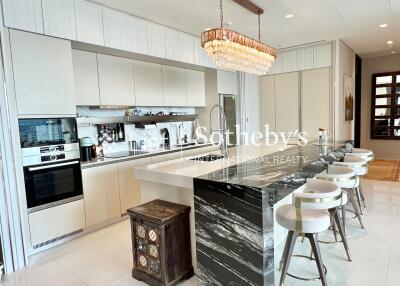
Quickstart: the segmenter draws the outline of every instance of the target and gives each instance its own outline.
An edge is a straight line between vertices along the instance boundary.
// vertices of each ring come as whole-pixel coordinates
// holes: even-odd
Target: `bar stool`
[[[349,156],[346,154],[343,162],[334,162],[333,165],[348,167],[355,171],[357,178],[358,181],[357,186],[355,189],[358,203],[361,214],[363,215],[363,209],[362,211],[361,201],[363,204],[364,208],[366,207],[365,202],[365,198],[361,190],[360,185],[360,178],[368,173],[368,162],[361,157],[355,156]]]
[[[323,265],[318,241],[318,234],[329,229],[330,223],[330,216],[328,210],[340,205],[342,197],[342,191],[338,186],[330,182],[313,179],[311,179],[302,187],[293,193],[293,204],[289,205],[284,205],[278,208],[276,212],[276,221],[283,227],[288,229],[288,233],[282,257],[281,264],[282,274],[281,272],[280,286],[283,286],[287,275],[304,280],[315,280],[313,279],[307,279],[293,276],[287,272],[293,252],[296,240],[299,236],[303,235],[309,239],[315,259],[319,273],[321,281],[323,286],[327,286],[326,275],[327,271],[325,266]],[[340,225],[340,219],[337,223]]]
[[[354,198],[355,188],[359,186],[359,180],[357,180],[356,174],[352,169],[348,167],[329,165],[327,171],[316,175],[315,178],[328,181],[333,182],[338,186],[343,189],[347,190],[348,194],[347,198],[349,199],[352,204],[355,211],[357,217],[363,230],[365,228],[363,224],[361,213],[357,203]],[[345,206],[342,206],[342,219],[345,229]]]
[[[346,153],[346,156],[349,156],[360,157],[369,163],[373,161],[374,157],[374,155],[373,151],[366,149],[357,148],[353,148],[351,153]]]

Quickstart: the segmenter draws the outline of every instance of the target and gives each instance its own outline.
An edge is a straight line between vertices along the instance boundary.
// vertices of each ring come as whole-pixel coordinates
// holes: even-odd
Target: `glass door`
[[[236,95],[226,94],[220,94],[220,103],[225,113],[227,123],[227,127],[230,132],[229,139],[229,144],[232,145],[237,145],[237,140],[236,127],[238,115],[237,110],[238,106],[237,105]]]

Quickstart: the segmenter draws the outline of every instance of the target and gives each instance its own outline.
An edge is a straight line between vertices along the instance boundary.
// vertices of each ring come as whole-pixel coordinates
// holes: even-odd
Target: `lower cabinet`
[[[85,227],[85,209],[83,200],[78,200],[72,202],[31,213],[28,216],[30,232],[30,237],[32,246],[36,246],[45,242],[55,239],[82,229]]]
[[[82,176],[84,197],[86,217],[86,225],[89,227],[116,217],[120,216],[120,201],[119,192],[118,169],[117,164],[112,164],[108,165],[100,166],[82,170]]]
[[[134,176],[134,168],[143,165],[147,165],[152,163],[151,158],[145,158],[141,159],[123,162],[118,163],[118,177],[119,183],[120,205],[120,213],[125,214],[128,208],[135,207],[141,203],[140,190],[140,183]]]

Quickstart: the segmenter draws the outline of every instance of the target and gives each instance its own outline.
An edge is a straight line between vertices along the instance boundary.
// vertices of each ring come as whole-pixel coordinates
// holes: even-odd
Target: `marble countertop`
[[[195,144],[197,145],[192,145],[184,147],[173,146],[167,147],[160,147],[158,150],[149,152],[144,154],[127,156],[123,157],[115,158],[108,158],[104,157],[89,161],[83,162],[82,160],[81,165],[82,169],[84,169],[103,165],[110,164],[127,161],[131,160],[135,160],[149,157],[162,155],[177,152],[206,147],[212,146],[212,144]]]
[[[291,148],[294,145],[285,145],[282,143],[273,146],[265,145],[247,145],[237,146],[229,148],[229,157],[210,162],[191,160],[195,157],[199,157],[203,155],[191,156],[144,166],[135,168],[135,178],[146,181],[171,185],[184,188],[193,188],[193,178],[226,169],[248,161]],[[221,154],[220,150],[213,152],[208,152],[205,154]]]

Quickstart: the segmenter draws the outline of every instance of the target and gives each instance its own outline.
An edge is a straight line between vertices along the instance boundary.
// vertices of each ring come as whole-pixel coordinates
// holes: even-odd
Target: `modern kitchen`
[[[400,137],[400,5],[394,0],[381,3],[372,0],[349,3],[345,1],[219,0],[192,1],[62,0],[1,0],[0,35],[1,84],[0,93],[0,285],[187,285],[248,285],[257,286],[338,285],[399,285],[400,249],[396,242],[400,227],[400,155],[397,141]]]

